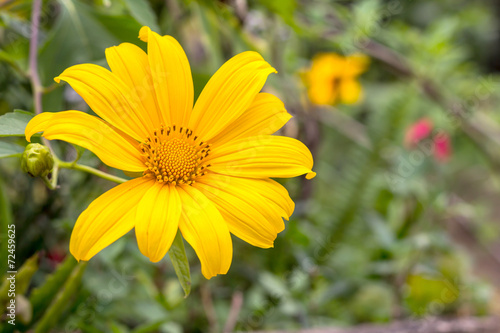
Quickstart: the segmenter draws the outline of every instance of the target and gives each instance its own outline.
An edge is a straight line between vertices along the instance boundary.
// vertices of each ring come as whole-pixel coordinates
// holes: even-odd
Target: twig
[[[35,115],[43,112],[42,99],[42,95],[44,91],[44,88],[41,83],[38,71],[38,63],[37,59],[39,30],[40,24],[40,19],[42,4],[42,0],[33,0],[31,22],[31,31],[29,47],[29,73],[28,73],[33,93]],[[54,156],[54,152],[48,139],[42,138],[44,145],[48,147]]]
[[[43,88],[41,84],[38,72],[37,53],[38,49],[38,45],[39,27],[41,10],[42,4],[42,0],[33,0],[31,22],[31,31],[29,53],[29,63],[30,71],[29,71],[32,88],[34,96],[34,109],[36,114],[40,114],[42,111],[42,96]]]
[[[371,40],[365,44],[364,51],[373,58],[377,59],[384,63],[388,65],[396,71],[403,76],[410,77],[415,76],[414,72],[411,69],[405,62],[401,56],[391,49],[388,48],[383,45],[376,42]]]
[[[38,63],[37,59],[38,47],[38,41],[42,0],[33,0],[31,20],[29,50],[29,66],[28,77],[30,81],[32,89],[34,104],[34,108],[35,114],[39,114],[43,112],[42,99],[42,95],[44,91],[44,88],[41,83],[38,71]],[[58,167],[56,163],[52,171],[51,179],[44,177],[43,180],[49,189],[56,189],[57,187]],[[54,150],[51,146],[50,141],[42,137],[43,144],[49,148],[53,156],[55,156]]]
[[[178,21],[182,16],[182,11],[179,4],[177,0],[165,0],[165,6],[167,7],[169,14],[173,21],[174,22]]]
[[[247,17],[248,11],[248,5],[247,0],[234,0],[232,4],[235,11],[236,15],[242,25],[244,23]]]
[[[237,323],[238,318],[243,302],[243,295],[241,291],[236,291],[233,295],[232,297],[231,306],[226,323],[225,324],[223,332],[226,333],[232,333]]]
[[[327,106],[323,106],[318,113],[319,119],[325,124],[334,128],[345,136],[350,139],[356,143],[360,146],[365,148],[368,150],[372,150],[372,145],[370,140],[366,132],[365,125],[358,122],[349,116],[341,112],[339,112],[332,107]]]
[[[201,284],[200,289],[202,303],[209,325],[211,333],[215,333],[219,332],[219,328],[216,314],[214,306],[210,289],[209,282],[204,282],[206,283]]]
[[[492,263],[494,263],[500,269],[500,255],[494,251],[488,246],[479,240],[475,232],[471,226],[471,221],[465,217],[460,215],[450,217],[453,222],[453,225],[458,226],[463,232],[464,237],[466,237],[479,248],[490,257]],[[467,202],[455,193],[451,198],[449,205],[452,205],[458,203],[465,203]]]
[[[33,0],[31,22],[31,31],[29,53],[29,77],[32,87],[34,102],[34,110],[37,115],[43,112],[42,99],[43,93],[54,89],[54,85],[51,86],[45,89],[41,83],[38,71],[38,63],[37,58],[39,29],[42,4],[42,0]],[[83,171],[117,183],[123,183],[128,180],[114,176],[88,166],[78,164],[71,162],[65,162],[58,159],[51,146],[49,140],[42,138],[43,142],[51,151],[56,160],[51,179],[45,178],[44,181],[50,189],[55,189],[57,186],[57,177],[59,168],[65,168]]]
[[[305,114],[303,109],[299,109],[299,115],[302,116],[303,132],[304,136],[303,141],[305,145],[309,148],[314,159],[316,159],[319,151],[321,140],[320,125],[318,120],[317,111],[315,108],[311,107],[307,115]],[[301,192],[299,198],[304,201],[308,201],[312,196],[314,192],[314,183],[304,177],[301,177]]]

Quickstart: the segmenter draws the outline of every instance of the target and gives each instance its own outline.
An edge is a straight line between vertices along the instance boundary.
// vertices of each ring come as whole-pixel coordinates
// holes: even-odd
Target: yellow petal
[[[265,134],[273,134],[283,126],[292,116],[286,110],[282,101],[275,96],[267,93],[259,93],[254,100],[247,111],[246,111],[238,118],[220,133],[214,137],[211,141],[214,145],[220,145],[235,139],[239,138]]]
[[[182,208],[180,199],[176,187],[172,185],[165,185],[155,182],[153,186],[145,193],[138,205],[136,218],[135,229],[138,245],[141,252],[153,262],[158,262],[164,257],[171,245],[176,235],[181,214]]]
[[[229,268],[232,260],[232,242],[228,227],[222,216],[212,201],[197,189],[191,186],[179,186],[178,190],[182,204],[182,214],[179,227],[185,240],[192,246],[200,260],[202,269],[202,274],[208,279],[219,274],[226,274]]]
[[[312,156],[308,148],[302,143],[296,139],[280,136],[263,135],[253,137],[234,140],[216,148],[208,158],[209,170],[221,174],[241,177],[260,178],[283,178],[294,177],[303,174],[307,174],[309,179],[314,177],[315,173],[311,171],[313,164]]]
[[[308,94],[309,98],[313,104],[322,105],[331,105],[336,103],[339,94],[336,82],[342,77],[346,61],[345,58],[333,53],[320,53],[313,58],[311,69],[307,74],[307,78]]]
[[[286,188],[277,182],[271,179],[256,179],[248,178],[232,177],[232,182],[236,184],[241,188],[248,192],[251,192],[260,195],[278,208],[279,206],[280,216],[288,220],[294,211],[295,205]],[[278,232],[282,231],[283,224],[279,223],[277,227]]]
[[[157,100],[165,125],[176,125],[180,127],[187,125],[193,106],[194,93],[193,84],[190,66],[188,60],[184,51],[178,42],[171,36],[161,36],[144,26],[140,32],[140,36],[147,34],[149,64],[155,87]]]
[[[249,51],[238,54],[229,60],[214,74],[205,87],[196,102],[188,127],[193,130],[200,137],[206,142],[211,139],[240,116],[248,109],[258,93],[262,88],[267,78],[270,73],[276,72],[258,53]]]
[[[155,89],[149,65],[148,55],[142,49],[135,45],[130,43],[123,43],[118,46],[114,46],[106,49],[106,58],[109,66],[114,74],[120,79],[134,92],[133,96],[137,96],[138,100],[137,102],[142,104],[148,118],[147,120],[151,128],[158,128],[163,121],[161,117],[160,110],[157,104]]]
[[[344,79],[340,84],[340,98],[342,103],[347,104],[352,104],[357,102],[361,98],[362,92],[361,84],[357,81],[354,79]]]
[[[211,174],[207,174],[196,182],[195,187],[200,189],[217,207],[228,224],[231,233],[252,245],[264,248],[272,247],[277,234],[284,229],[283,217],[288,219],[292,212],[294,205],[287,192],[281,185],[271,180],[249,179]]]
[[[309,81],[312,83],[319,81],[331,80],[333,78],[342,75],[345,64],[345,58],[335,53],[319,53],[313,58],[311,68],[308,74]]]
[[[146,26],[142,26],[139,32],[139,36],[138,36],[140,40],[144,42],[148,42],[149,34],[150,30],[151,31],[149,27]]]
[[[70,241],[70,253],[78,260],[83,260],[87,261],[101,250],[109,245],[125,234],[133,228],[135,222],[137,205],[143,196],[151,186],[153,184],[151,179],[143,178],[137,178],[117,186],[106,192],[93,201],[85,211],[79,216],[72,233]]]
[[[336,103],[339,92],[337,87],[332,80],[332,82],[316,82],[308,88],[308,95],[310,100],[313,104],[320,105],[332,105]]]
[[[105,122],[98,118],[79,111],[66,111],[54,113],[44,112],[34,117],[27,125],[25,131],[26,138],[29,142],[31,137],[35,133],[43,131],[43,136],[50,140],[63,140],[78,145],[91,151],[97,155],[104,163],[112,167],[123,170],[137,172],[141,172],[146,169],[145,165],[137,147],[132,144],[129,140],[121,135]]]
[[[366,71],[368,67],[370,62],[370,58],[368,56],[361,54],[353,54],[351,55],[346,57],[345,66],[344,70],[343,75],[346,76],[350,77],[357,76]]]
[[[134,89],[128,86],[116,75],[104,68],[93,64],[81,64],[70,67],[54,79],[58,83],[62,80],[68,82],[72,87],[86,102],[92,110],[102,118],[139,141],[143,141],[149,134],[152,125]]]

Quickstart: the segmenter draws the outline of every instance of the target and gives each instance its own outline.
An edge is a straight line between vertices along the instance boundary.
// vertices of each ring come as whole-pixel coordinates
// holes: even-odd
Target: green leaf
[[[13,224],[13,216],[10,201],[6,191],[7,189],[4,182],[0,176],[0,228],[1,250],[0,254],[2,255],[2,258],[7,258],[8,254],[8,226]],[[0,268],[2,273],[7,272],[7,260],[4,259],[0,261]],[[0,297],[1,297],[5,294],[1,294]]]
[[[142,26],[136,20],[132,19],[128,16],[115,16],[105,15],[97,13],[96,18],[103,27],[116,38],[117,42],[115,45],[117,45],[123,42],[128,42],[137,45],[145,50],[147,44],[141,41],[138,37],[139,31]],[[104,57],[104,48],[101,55]]]
[[[259,0],[260,4],[266,7],[270,11],[280,16],[286,23],[295,28],[296,24],[294,18],[294,14],[297,7],[297,0],[287,0],[275,1]]]
[[[0,158],[13,157],[17,156],[21,156],[24,150],[24,147],[16,144],[5,142],[0,142]]]
[[[126,333],[130,331],[121,323],[115,322],[116,321],[112,321],[107,323],[109,324],[107,325],[111,331],[111,333]]]
[[[156,321],[152,323],[148,323],[141,325],[134,329],[131,333],[145,333],[158,332],[160,327],[164,324],[170,321],[169,319],[164,319],[162,320]]]
[[[18,271],[16,278],[16,293],[24,294],[28,288],[30,282],[32,277],[38,268],[38,262],[39,256],[37,252],[34,255],[25,261]]]
[[[54,83],[53,78],[58,75],[65,69],[75,64],[95,61],[104,58],[104,52],[105,48],[118,44],[119,42],[101,23],[97,18],[97,14],[93,8],[77,0],[58,0],[60,7],[60,13],[53,27],[45,44],[41,47],[39,55],[39,65],[42,84],[46,86]]]
[[[27,124],[34,116],[34,114],[26,111],[18,110],[14,110],[14,112],[10,112],[0,116],[0,137],[11,136],[24,136],[24,132]]]
[[[82,277],[88,264],[87,262],[81,262],[72,270],[71,274],[50,305],[37,325],[34,331],[36,333],[42,333],[49,332],[69,307],[71,301],[78,292],[78,288],[80,287]]]
[[[28,288],[30,282],[32,277],[38,268],[38,252],[24,262],[15,275],[16,294],[21,295],[25,293]],[[4,278],[0,287],[0,303],[2,306],[2,314],[6,309],[4,305],[8,302],[10,298],[8,294],[10,284],[10,280]],[[8,269],[12,271],[15,271],[15,269]],[[8,273],[7,277],[11,275]]]
[[[33,307],[33,317],[35,320],[41,316],[64,283],[68,278],[76,265],[77,265],[77,261],[69,254],[61,265],[58,266],[56,271],[46,279],[46,281],[39,287],[33,290],[30,296],[30,302]]]
[[[130,12],[131,16],[136,19],[138,23],[148,26],[155,32],[160,33],[156,17],[154,12],[150,6],[148,1],[144,0],[124,0],[126,6]]]
[[[189,263],[185,251],[183,240],[179,231],[177,234],[168,252],[169,256],[171,260],[175,271],[181,285],[184,291],[186,298],[190,293],[191,287],[191,283],[190,270]]]

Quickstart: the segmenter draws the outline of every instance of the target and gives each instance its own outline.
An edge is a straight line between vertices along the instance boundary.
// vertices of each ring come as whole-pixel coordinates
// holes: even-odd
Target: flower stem
[[[126,179],[109,174],[89,166],[79,164],[72,162],[67,162],[56,159],[54,170],[57,168],[63,168],[77,170],[89,173],[91,174],[113,182],[121,184],[127,181]]]
[[[42,178],[42,179],[46,185],[50,190],[55,190],[57,187],[57,183],[59,168],[56,163],[52,170],[51,178],[49,179],[47,176],[43,177]]]

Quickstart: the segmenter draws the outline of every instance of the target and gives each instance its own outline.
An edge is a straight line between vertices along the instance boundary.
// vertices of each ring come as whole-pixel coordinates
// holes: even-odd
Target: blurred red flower
[[[409,127],[406,132],[404,142],[405,146],[410,149],[416,149],[421,141],[428,138],[432,141],[432,153],[434,158],[437,162],[444,163],[448,161],[452,153],[451,141],[450,137],[446,132],[440,131],[436,134],[432,136],[432,131],[434,127],[432,121],[427,118],[422,118]]]
[[[433,128],[433,124],[430,120],[426,118],[422,118],[411,126],[407,131],[405,137],[405,146],[409,148],[414,148],[416,144],[418,144],[422,140],[426,138],[430,135]]]

